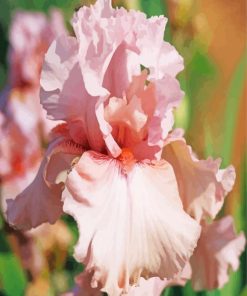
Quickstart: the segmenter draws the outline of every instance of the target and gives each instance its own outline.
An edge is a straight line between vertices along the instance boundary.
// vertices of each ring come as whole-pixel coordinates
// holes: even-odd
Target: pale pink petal
[[[127,21],[127,12],[117,17],[113,16],[114,11],[111,7],[111,1],[98,1],[95,6],[87,7],[82,7],[79,11],[75,13],[72,22],[77,38],[79,41],[79,61],[87,91],[93,96],[104,96],[108,94],[108,90],[103,87],[104,76],[107,71],[108,66],[112,69],[110,65],[111,60],[113,57],[115,52],[124,40],[128,32],[131,28],[131,23]],[[123,52],[119,52],[119,56],[116,52],[117,58],[124,57],[125,53]],[[124,45],[123,51],[126,50]],[[110,74],[111,70],[107,73]],[[105,80],[106,85],[108,84]]]
[[[120,147],[129,147],[133,151],[136,158],[140,160],[143,159],[160,159],[162,150],[168,134],[172,127],[174,122],[173,115],[173,109],[178,106],[183,95],[178,82],[174,77],[166,76],[161,80],[149,83],[147,87],[145,85],[147,75],[145,71],[140,75],[134,77],[127,90],[126,96],[120,98],[112,97],[108,99],[108,97],[104,97],[99,100],[96,106],[96,114],[100,128],[103,134],[106,145],[112,156],[117,157],[120,155],[121,151]]]
[[[153,277],[147,280],[141,277],[137,285],[130,287],[127,294],[123,295],[134,296],[160,296],[162,292],[166,287],[175,286],[179,285],[184,286],[191,277],[191,269],[189,264],[186,265],[180,276],[175,277],[174,279],[168,280],[164,279],[164,281],[157,277]],[[85,272],[78,275],[75,280],[76,285],[72,291],[65,293],[59,296],[99,296],[103,295],[99,288],[92,288],[90,282],[91,284],[91,277],[92,277],[90,273]]]
[[[94,5],[81,7],[74,15],[72,24],[76,37],[60,36],[51,46],[46,55],[41,80],[41,101],[50,118],[71,121],[81,121],[82,133],[93,150],[100,152],[107,152],[114,157],[118,157],[121,153],[121,147],[130,147],[134,151],[140,151],[140,138],[146,145],[147,155],[151,155],[151,151],[158,151],[156,158],[160,159],[161,149],[164,141],[173,124],[173,108],[176,107],[181,98],[182,93],[177,82],[174,77],[181,67],[182,60],[173,47],[163,41],[166,20],[163,16],[147,19],[145,14],[133,11],[129,12],[123,8],[113,9],[110,1],[100,0]],[[154,87],[155,81],[145,88],[145,80],[140,79],[141,92],[138,86],[135,94],[131,88],[132,77],[141,74],[141,65],[150,69],[150,80],[157,76],[160,80]],[[121,124],[127,125],[127,129],[119,128],[116,123],[116,117],[123,117]],[[113,102],[118,97],[118,107],[113,113]],[[150,132],[149,138],[146,131],[147,127]],[[158,146],[158,149],[148,146]],[[109,108],[105,112],[106,104]],[[148,100],[149,95],[153,97]]]
[[[137,286],[135,286],[131,287],[127,295],[132,296],[160,296],[163,290],[168,287],[173,286],[184,286],[186,283],[191,277],[191,268],[189,263],[187,263],[181,273],[180,273],[170,280],[164,279],[163,280],[157,277],[154,277],[147,280],[140,278],[140,280]]]
[[[114,97],[110,98],[109,102],[106,108],[105,109],[105,119],[110,123],[114,125],[114,124],[119,126],[123,125],[129,128],[133,131],[137,133],[141,131],[141,130],[145,125],[147,120],[147,116],[144,112],[142,108],[141,99],[136,96],[134,96],[128,105],[128,103],[126,98],[118,98]]]
[[[165,280],[161,280],[160,278],[154,277],[147,280],[141,278],[137,286],[136,287],[132,286],[127,295],[130,296],[160,296],[162,292],[167,285],[167,281]]]
[[[168,74],[173,77],[174,77],[180,72],[184,69],[183,58],[181,57],[173,46],[167,42],[164,42],[161,47],[158,55],[156,64],[153,65],[157,67],[155,71],[151,71],[149,78],[152,79],[161,79],[167,74]]]
[[[177,73],[183,69],[183,60],[172,46],[163,41],[166,20],[163,16],[147,19],[144,13],[133,11],[129,12],[122,8],[118,9],[112,9],[111,5],[111,1],[99,1],[93,6],[80,8],[74,15],[72,23],[75,33],[79,43],[79,61],[85,84],[87,91],[93,96],[105,96],[110,93],[114,96],[120,97],[133,76],[139,74],[142,65],[150,69],[150,79],[161,79],[167,74],[174,77]]]
[[[149,278],[151,279],[145,280],[144,278],[140,278],[140,280],[137,286],[135,286],[131,287],[127,295],[132,296],[160,296],[163,290],[168,287],[173,286],[184,286],[186,283],[191,277],[191,268],[189,263],[187,263],[184,268],[180,273],[170,280],[164,279],[163,280],[157,277]]]
[[[167,19],[162,16],[158,17],[153,17],[147,20],[137,23],[137,46],[140,50],[140,63],[150,70],[149,79],[161,79],[167,74],[174,77],[183,70],[183,59],[178,53],[175,48],[168,43],[163,41],[165,27]]]
[[[232,217],[228,216],[202,227],[202,233],[198,243],[198,245],[191,259],[192,271],[192,285],[195,290],[204,290],[221,288],[228,282],[230,268],[235,272],[238,268],[240,263],[239,258],[245,248],[246,240],[243,233],[236,235],[234,229]]]
[[[160,159],[161,155],[162,149],[167,138],[169,132],[172,128],[174,123],[173,110],[174,108],[178,107],[179,104],[184,94],[181,90],[178,82],[176,79],[166,75],[162,80],[158,80],[154,82],[156,90],[156,94],[157,102],[154,113],[150,120],[148,128],[148,142],[149,146],[159,146],[159,153],[156,153],[155,158]]]
[[[200,232],[200,226],[183,211],[173,170],[167,162],[151,163],[137,163],[127,172],[121,162],[110,158],[104,155],[91,152],[85,152],[68,177],[66,184],[68,191],[64,193],[64,211],[74,217],[78,224],[80,235],[78,243],[75,249],[75,255],[77,259],[85,264],[87,272],[93,272],[92,287],[96,287],[101,284],[104,291],[117,296],[120,292],[128,289],[129,284],[137,283],[140,276],[150,277],[155,276],[170,278],[181,271],[193,251]]]
[[[122,97],[128,87],[133,75],[140,75],[140,66],[136,62],[136,56],[135,52],[128,50],[126,44],[124,43],[120,44],[114,53],[104,75],[103,87],[109,91],[111,96]]]
[[[185,141],[183,138],[172,141],[166,145],[163,152],[163,156],[173,167],[177,180],[180,194],[185,211],[198,221],[200,221],[209,217],[213,219],[222,207],[225,197],[232,188],[235,180],[235,169],[231,166],[224,170],[219,170],[220,162],[219,160],[213,160],[210,158],[206,160],[198,160],[193,154],[190,146],[187,146]]]
[[[142,138],[146,136],[144,126],[147,124],[148,116],[152,116],[155,108],[156,102],[154,86],[150,84],[146,89],[145,84],[147,78],[147,74],[144,70],[141,75],[135,76],[133,77],[133,81],[129,84],[126,95],[122,98],[110,97],[101,97],[96,106],[96,115],[107,147],[110,153],[113,157],[117,157],[121,154],[121,150],[120,146],[124,147],[128,147],[134,150],[138,142],[142,141]]]
[[[97,98],[90,96],[86,91],[77,58],[78,50],[78,45],[76,40],[74,37],[62,36],[52,43],[46,55],[41,76],[41,102],[43,106],[47,111],[49,118],[56,120],[66,120],[70,122],[81,122],[81,127],[84,140],[86,138],[91,148],[97,151],[102,151],[104,148],[104,142],[95,113],[95,105],[97,101]]]
[[[51,119],[62,120],[73,117],[77,117],[81,114],[83,107],[83,80],[77,62],[78,44],[75,38],[64,35],[55,40],[51,45],[45,56],[41,77],[41,103],[46,110],[48,115]]]
[[[65,142],[58,140],[51,144],[41,164],[38,172],[32,183],[21,193],[14,199],[7,200],[7,213],[6,213],[9,224],[19,229],[26,230],[39,225],[45,222],[48,222],[52,224],[57,220],[62,213],[62,207],[61,194],[64,187],[64,183],[60,178],[60,173],[69,169],[72,161],[77,155],[82,153],[82,148],[76,145],[73,145],[69,142]]]

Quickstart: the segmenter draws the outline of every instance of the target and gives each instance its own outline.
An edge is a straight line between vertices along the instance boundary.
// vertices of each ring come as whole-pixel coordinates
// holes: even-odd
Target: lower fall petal
[[[234,271],[236,271],[240,264],[239,258],[245,247],[246,240],[243,233],[236,235],[234,229],[232,216],[227,216],[209,225],[202,226],[202,233],[198,243],[198,245],[191,259],[192,273],[192,285],[195,290],[207,290],[221,288],[226,284],[229,279],[229,272],[230,268]]]
[[[72,160],[77,156],[81,149],[79,146],[71,147],[70,142],[64,142],[59,139],[50,145],[41,164],[37,174],[32,183],[21,193],[14,199],[7,199],[7,210],[6,212],[8,223],[18,229],[27,230],[37,226],[45,222],[55,223],[62,213],[62,207],[61,194],[64,187],[64,183],[57,180],[59,173],[70,168]]]
[[[182,200],[185,211],[198,221],[209,218],[214,219],[217,214],[220,210],[223,204],[225,196],[231,191],[235,181],[235,177],[236,177],[234,168],[231,166],[223,170],[219,170],[220,161],[209,158],[206,160],[200,160],[196,158],[190,146],[188,146],[183,138],[178,138],[174,134],[175,140],[169,139],[164,149],[163,154],[164,159],[168,161],[172,166],[176,175],[179,188],[179,192]]]
[[[67,191],[64,191],[64,211],[73,216],[77,222],[80,234],[79,240],[75,249],[75,256],[77,260],[86,264],[86,272],[92,272],[91,287],[102,286],[102,290],[110,295],[118,295],[122,292],[127,292],[129,285],[135,285],[141,276],[148,278],[154,276],[171,279],[182,270],[195,247],[200,233],[200,227],[195,220],[189,217],[183,210],[179,195],[175,176],[172,167],[165,161],[153,163],[149,162],[143,162],[134,164],[131,170],[127,172],[124,170],[120,161],[94,152],[85,152],[68,176],[66,184]]]

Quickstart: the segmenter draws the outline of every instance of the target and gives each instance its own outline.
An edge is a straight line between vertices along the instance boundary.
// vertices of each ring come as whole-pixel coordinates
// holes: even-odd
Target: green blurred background
[[[186,138],[201,159],[211,155],[216,158],[220,156],[223,160],[223,166],[233,163],[237,172],[237,180],[233,191],[226,199],[225,206],[221,214],[230,214],[234,216],[237,231],[243,230],[247,232],[247,208],[246,204],[247,190],[247,156],[246,141],[247,129],[246,115],[247,111],[246,98],[246,56],[247,10],[245,1],[219,0],[125,0],[113,1],[114,5],[143,10],[148,16],[165,14],[169,19],[165,35],[165,39],[171,42],[185,59],[185,69],[179,76],[182,87],[186,94],[182,104],[176,114],[176,127],[183,127],[186,131]],[[77,239],[77,230],[74,222],[70,217],[65,217],[53,227],[39,232],[34,237],[30,238],[9,228],[3,220],[0,221],[0,295],[13,296],[52,296],[68,290],[73,286],[73,277],[80,272],[81,268],[72,257],[73,247]],[[19,9],[33,11],[42,11],[46,13],[53,7],[57,7],[62,10],[68,26],[74,9],[84,4],[88,4],[94,1],[64,0],[0,0],[0,90],[4,87],[7,77],[7,65],[8,31],[12,14]],[[247,296],[247,256],[245,251],[241,258],[241,268],[235,273],[231,274],[230,281],[222,290],[209,291],[194,293],[188,282],[185,288],[177,287],[168,288],[162,294],[166,296],[190,296],[196,295],[219,296]],[[28,262],[29,252],[34,252],[32,243],[39,252],[35,255],[43,258],[42,272],[35,278],[29,267],[33,262]],[[27,257],[26,261],[22,259],[24,253]]]

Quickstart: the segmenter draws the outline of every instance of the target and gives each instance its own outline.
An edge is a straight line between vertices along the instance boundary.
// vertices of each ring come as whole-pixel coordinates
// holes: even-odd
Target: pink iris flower
[[[2,199],[2,205],[5,209],[5,200],[21,192],[32,180],[35,176],[41,161],[44,147],[49,140],[49,131],[54,127],[54,123],[46,118],[46,113],[41,106],[39,100],[40,76],[44,55],[53,39],[66,32],[63,22],[62,15],[57,11],[52,11],[51,15],[49,19],[43,14],[40,13],[18,12],[14,14],[10,30],[10,39],[9,62],[10,72],[9,76],[8,87],[2,92],[0,100],[0,114],[1,118],[0,127],[1,138],[0,145],[0,172]]]
[[[41,102],[50,120],[66,122],[53,129],[53,137],[37,174],[32,183],[14,200],[9,200],[7,213],[9,224],[21,229],[29,229],[45,222],[54,223],[63,212],[73,216],[77,223],[80,236],[75,249],[75,258],[85,265],[85,271],[77,278],[78,289],[91,289],[98,294],[102,291],[114,296],[123,293],[135,293],[135,285],[157,285],[157,295],[168,282],[183,281],[186,265],[190,270],[190,259],[195,250],[204,222],[214,218],[222,207],[226,194],[233,188],[235,173],[232,167],[221,170],[219,161],[197,159],[187,145],[180,130],[172,130],[174,121],[173,110],[180,104],[183,94],[175,77],[183,68],[183,60],[172,45],[162,40],[167,20],[162,16],[147,19],[144,13],[112,8],[110,0],[100,0],[93,6],[80,8],[74,15],[72,21],[75,37],[64,35],[59,37],[51,44],[45,57],[41,75]],[[232,245],[232,254],[237,257],[245,244],[244,240]]]

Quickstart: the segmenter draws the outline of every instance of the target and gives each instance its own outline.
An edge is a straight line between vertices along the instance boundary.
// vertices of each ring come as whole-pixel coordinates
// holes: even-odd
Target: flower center
[[[131,149],[127,148],[122,148],[122,152],[118,158],[117,158],[122,164],[125,171],[127,172],[132,169],[133,166],[136,162],[136,160],[133,153],[132,153]]]

